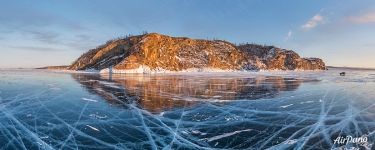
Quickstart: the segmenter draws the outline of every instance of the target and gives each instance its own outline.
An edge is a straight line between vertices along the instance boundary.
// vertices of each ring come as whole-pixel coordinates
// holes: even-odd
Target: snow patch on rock
[[[235,70],[215,68],[203,67],[205,68],[191,68],[183,70],[178,71],[174,71],[168,70],[161,68],[152,69],[148,66],[144,65],[140,65],[138,68],[130,69],[112,69],[112,72],[111,69],[107,68],[100,70],[100,73],[104,74],[111,73],[119,74],[134,73],[150,74],[157,73],[187,73],[206,72],[248,72],[248,70]]]

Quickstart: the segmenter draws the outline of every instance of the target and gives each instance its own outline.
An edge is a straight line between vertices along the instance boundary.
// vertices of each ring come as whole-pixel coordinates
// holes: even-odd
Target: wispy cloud
[[[70,46],[65,44],[71,41],[67,39],[65,34],[64,36],[64,32],[71,32],[71,35],[80,34],[88,31],[89,29],[83,26],[78,22],[69,19],[69,18],[59,15],[60,14],[49,13],[39,10],[29,8],[25,9],[15,8],[2,8],[0,11],[0,39],[7,39],[11,37],[17,38],[19,41],[30,41],[38,43],[41,42],[40,45],[51,45],[51,44],[63,46]],[[21,49],[36,50],[42,50],[46,51],[51,48],[29,47],[20,47]],[[4,42],[0,44],[4,45]],[[12,44],[10,43],[5,43],[6,44]],[[16,47],[20,45],[15,45]],[[13,12],[15,13],[8,13]]]
[[[33,46],[32,46],[9,46],[9,48],[12,48],[14,50],[19,50],[34,51],[42,51],[46,52],[53,51],[63,51],[63,49],[50,47]]]
[[[350,21],[352,23],[359,24],[374,23],[375,23],[375,11],[369,11],[371,12],[367,12],[359,15],[354,16],[350,16],[347,18],[349,22]]]
[[[35,40],[47,43],[58,43],[58,40],[59,34],[55,32],[45,31],[39,31],[36,30],[32,31],[24,31],[27,33],[31,35]]]
[[[98,40],[87,34],[77,34],[79,35],[74,35],[71,40],[70,40],[63,44],[74,49],[81,50],[81,51],[85,51],[89,49],[94,48],[100,43],[100,40]]]
[[[56,14],[49,13],[38,10],[32,9],[23,9],[21,10],[17,8],[13,8],[16,10],[10,10],[8,9],[4,10],[0,10],[0,27],[2,27],[2,30],[7,31],[16,31],[20,29],[35,29],[46,27],[60,27],[65,29],[70,30],[78,31],[87,30],[87,28],[82,26],[80,23],[72,21],[70,19],[60,15]],[[9,11],[14,12],[23,12],[21,13],[9,13]]]
[[[303,25],[300,27],[305,30],[309,30],[314,28],[320,24],[322,24],[324,21],[324,17],[322,15],[318,14],[315,15],[308,21]]]
[[[286,41],[290,39],[292,36],[293,32],[290,30],[289,30],[284,40]]]

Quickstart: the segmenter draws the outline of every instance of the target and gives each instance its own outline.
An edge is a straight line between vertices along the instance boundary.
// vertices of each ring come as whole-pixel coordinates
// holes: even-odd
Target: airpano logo
[[[355,145],[367,147],[368,145],[368,139],[367,135],[364,135],[360,137],[355,137],[348,135],[348,136],[344,137],[346,136],[339,136],[335,139],[333,140],[334,144],[338,146],[341,145]],[[358,148],[352,147],[349,149],[360,149]]]
[[[334,144],[344,144],[346,145],[351,143],[352,144],[363,144],[367,142],[368,141],[368,137],[366,136],[357,137],[353,137],[349,135],[349,136],[344,137],[340,136],[339,136],[334,140]]]

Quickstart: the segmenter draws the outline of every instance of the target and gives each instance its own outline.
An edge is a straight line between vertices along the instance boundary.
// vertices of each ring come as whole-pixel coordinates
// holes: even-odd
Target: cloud
[[[80,50],[81,51],[85,51],[94,48],[102,41],[98,40],[95,40],[97,39],[93,37],[88,34],[77,34],[79,35],[74,35],[71,39],[71,40],[65,42],[64,45],[65,45],[74,49]]]
[[[289,32],[288,31],[286,38],[285,36],[285,41],[290,39],[292,36],[293,33],[290,29]]]
[[[314,16],[308,21],[303,25],[300,27],[305,30],[309,30],[314,28],[320,24],[322,24],[324,20],[324,17],[319,14],[317,14]]]
[[[0,27],[5,31],[17,31],[20,29],[32,29],[36,28],[37,29],[41,28],[46,27],[50,28],[51,26],[55,27],[59,27],[70,30],[76,31],[89,30],[80,24],[69,19],[63,16],[46,12],[43,12],[38,10],[28,9],[24,9],[20,10],[16,8],[13,8],[16,10],[8,10],[10,9],[2,10],[0,8]],[[10,12],[23,12],[21,13],[8,13]]]
[[[354,16],[350,16],[347,18],[349,22],[357,24],[375,23],[375,11],[371,11],[373,12],[368,12],[360,15]]]
[[[60,15],[46,12],[29,8],[22,9],[18,8],[0,8],[0,39],[3,38],[5,39],[12,36],[14,37],[18,37],[19,40],[31,40],[48,44],[60,44],[65,41],[61,37],[64,33],[61,31],[68,32],[79,33],[84,32],[90,29],[83,27],[80,23]],[[13,11],[15,13],[9,13]]]
[[[14,50],[21,50],[40,51],[44,52],[53,51],[61,51],[64,49],[56,48],[49,47],[33,46],[11,46],[8,48],[12,48]]]
[[[33,30],[35,31],[24,31],[27,33],[31,35],[35,40],[47,43],[58,43],[58,40],[59,34],[54,32],[43,31],[39,31]]]

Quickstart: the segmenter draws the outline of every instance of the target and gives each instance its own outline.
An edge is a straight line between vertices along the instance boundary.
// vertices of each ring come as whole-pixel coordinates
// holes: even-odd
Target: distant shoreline
[[[70,67],[67,65],[64,65],[60,66],[48,66],[44,67],[32,68],[35,69],[41,69],[56,70],[66,70]]]
[[[86,71],[82,70],[82,71],[69,70],[65,68],[67,66],[44,66],[46,67],[29,68],[21,68],[23,67],[15,68],[0,68],[0,70],[26,70],[30,69],[45,70],[53,70],[57,71],[72,72],[88,72],[90,71]],[[356,67],[345,67],[331,66],[327,66],[327,68],[328,70],[333,69],[342,69],[359,70],[371,70],[375,71],[375,68]],[[277,71],[275,70],[259,70],[255,72],[264,71]],[[287,71],[300,71],[298,70],[284,70]],[[279,71],[284,71],[282,70],[276,70]]]
[[[327,66],[327,69],[344,69],[359,70],[374,70],[375,72],[375,68],[371,68],[359,67],[343,67],[331,66]]]
[[[59,70],[68,70],[64,68],[66,68],[69,66],[63,65],[61,66],[49,66],[34,68],[0,68],[1,69],[44,69]],[[375,70],[375,68],[371,68],[359,67],[347,67],[331,66],[327,66],[327,69],[345,69],[360,70]]]

